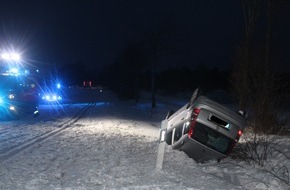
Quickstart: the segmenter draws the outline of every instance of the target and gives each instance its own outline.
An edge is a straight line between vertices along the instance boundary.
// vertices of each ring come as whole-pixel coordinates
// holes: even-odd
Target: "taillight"
[[[200,110],[200,109],[195,108],[194,110],[193,108],[193,115],[197,115],[196,116],[199,114]]]
[[[228,151],[227,152],[228,155],[233,149],[236,144],[243,133],[243,131],[242,130],[238,130],[236,140],[235,138],[235,142],[234,140],[230,147]]]
[[[200,111],[200,109],[198,109],[194,108],[192,113],[191,120],[188,133],[188,136],[191,138],[193,134],[195,125],[196,125],[196,120]]]
[[[243,131],[242,130],[238,130],[238,137],[240,137],[243,133]]]
[[[242,130],[238,130],[236,140],[235,138],[235,142],[238,142],[239,139],[243,133],[243,131]]]
[[[194,125],[196,124],[192,125],[191,123],[190,126],[188,133],[188,136],[191,138],[193,134]]]

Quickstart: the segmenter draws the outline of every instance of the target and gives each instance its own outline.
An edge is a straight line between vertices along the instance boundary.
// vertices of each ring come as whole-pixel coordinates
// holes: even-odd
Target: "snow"
[[[269,172],[276,174],[274,166],[285,166],[285,175],[290,167],[289,160],[289,146],[290,142],[288,138],[279,138],[279,145],[281,152],[275,154],[270,158],[268,166],[273,166],[271,170],[254,165],[250,165],[242,161],[237,161],[229,157],[220,162],[212,161],[203,164],[197,163],[181,151],[173,150],[167,146],[165,151],[163,167],[161,171],[155,169],[156,164],[160,122],[166,115],[169,109],[177,109],[187,102],[183,99],[157,98],[157,108],[151,111],[149,98],[143,97],[139,103],[119,101],[110,91],[104,91],[77,89],[69,89],[67,93],[71,96],[72,100],[59,105],[41,105],[39,118],[24,117],[19,120],[0,122],[0,189],[60,189],[142,189],[186,189],[191,190],[242,189],[277,190],[289,189],[289,185],[280,180]],[[276,167],[276,169],[281,171],[281,167]],[[283,179],[288,179],[286,174]]]

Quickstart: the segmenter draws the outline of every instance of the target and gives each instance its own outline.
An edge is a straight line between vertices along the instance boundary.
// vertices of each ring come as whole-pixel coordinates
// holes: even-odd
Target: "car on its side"
[[[246,123],[245,116],[240,112],[236,112],[221,104],[205,96],[198,95],[198,89],[194,92],[190,101],[176,112],[170,111],[164,120],[162,121],[160,133],[160,142],[164,141],[173,148],[185,152],[189,157],[194,159],[197,162],[205,162],[211,160],[220,160],[229,155],[241,136],[245,128]]]

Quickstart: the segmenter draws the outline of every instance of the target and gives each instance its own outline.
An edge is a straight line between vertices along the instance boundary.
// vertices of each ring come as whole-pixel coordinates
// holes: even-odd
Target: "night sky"
[[[192,0],[183,1],[169,0],[159,1],[153,0],[139,1],[131,0],[123,1],[119,0],[101,1],[91,0],[83,1],[61,0],[57,1],[19,0],[1,1],[0,12],[0,39],[2,49],[13,48],[21,52],[23,58],[39,65],[57,65],[80,62],[93,68],[102,68],[105,64],[112,63],[118,56],[121,51],[129,45],[146,36],[146,32],[155,32],[166,19],[170,18],[171,27],[170,46],[179,51],[163,53],[158,60],[164,65],[170,66],[175,65],[190,65],[205,64],[225,68],[230,64],[232,54],[243,35],[242,29],[243,23],[240,1]]]

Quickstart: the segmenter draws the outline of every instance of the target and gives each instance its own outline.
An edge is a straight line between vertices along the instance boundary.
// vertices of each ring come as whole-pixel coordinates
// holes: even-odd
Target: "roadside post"
[[[167,125],[167,121],[168,123],[167,119],[166,119],[161,122],[161,126],[159,132],[160,134],[159,139],[159,143],[157,156],[156,169],[157,171],[161,171],[163,166],[164,157],[166,145],[165,138],[166,131]]]

